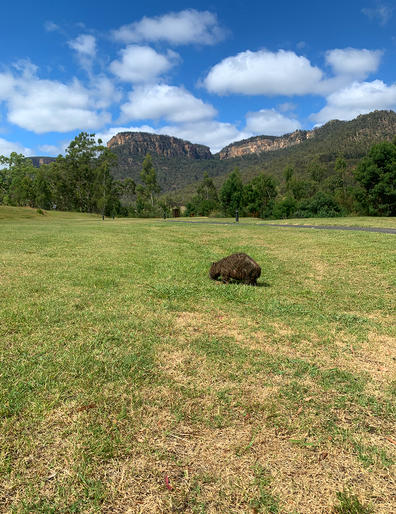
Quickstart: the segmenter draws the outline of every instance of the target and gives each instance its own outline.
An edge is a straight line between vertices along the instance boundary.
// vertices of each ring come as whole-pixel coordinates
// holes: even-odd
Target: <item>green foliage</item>
[[[295,214],[297,217],[308,218],[314,217],[325,218],[345,216],[345,214],[340,205],[336,202],[334,198],[322,192],[318,192],[314,197],[303,201],[298,204],[298,208]]]
[[[317,183],[312,180],[302,180],[292,179],[289,184],[289,190],[297,201],[313,196],[317,191]]]
[[[396,145],[386,141],[373,145],[368,154],[357,167],[354,173],[355,178],[363,188],[357,191],[356,195],[360,206],[369,215],[396,216]]]
[[[258,213],[261,217],[267,212],[270,205],[272,205],[277,195],[277,188],[275,180],[270,176],[262,173],[256,177],[255,176],[251,182],[244,187],[244,202],[245,210],[249,213]]]
[[[235,211],[243,206],[243,185],[241,175],[238,167],[235,167],[233,171],[226,180],[223,185],[221,189],[219,194],[221,203],[221,208],[224,214],[231,217],[235,215]]]
[[[202,182],[197,189],[197,194],[200,201],[211,201],[218,205],[219,200],[216,188],[213,182],[213,179],[209,177],[209,176],[206,170],[204,173],[204,178]]]
[[[186,207],[185,216],[191,216],[191,214],[206,216],[219,207],[219,200],[216,188],[213,183],[213,179],[209,177],[208,173],[205,170],[203,181],[199,185],[197,189],[197,194],[193,197],[191,201],[186,203]]]
[[[140,199],[144,203],[148,198],[150,201],[152,209],[154,206],[154,195],[159,193],[161,189],[157,182],[157,178],[155,170],[153,167],[152,158],[148,152],[143,162],[142,166],[143,170],[140,174],[140,177],[145,187],[141,185],[138,188],[138,200]]]
[[[40,184],[35,181],[36,170],[33,166],[32,162],[21,154],[12,152],[9,158],[0,155],[0,165],[6,166],[0,172],[0,203],[17,206],[28,206],[33,207],[38,206],[36,202],[36,197],[40,192],[39,190]]]
[[[314,161],[310,163],[307,166],[306,170],[311,179],[315,182],[320,183],[322,182],[326,171],[326,167],[318,161]]]
[[[284,176],[286,183],[286,189],[288,189],[289,184],[294,174],[294,169],[292,166],[288,165],[287,165],[284,170]]]
[[[268,474],[263,467],[257,464],[254,468],[255,476],[254,484],[259,487],[259,495],[250,501],[250,505],[258,512],[272,514],[278,514],[280,506],[279,504],[280,502],[278,497],[274,497],[271,492],[270,489],[271,478]]]
[[[93,135],[82,132],[70,143],[65,156],[60,156],[53,162],[38,169],[34,167],[31,161],[22,155],[12,153],[9,158],[1,156],[0,161],[5,167],[0,170],[0,203],[12,205],[36,207],[43,209],[51,209],[52,204],[56,204],[58,210],[77,210],[83,212],[99,212],[107,215],[114,210],[119,211],[120,207],[120,202],[119,198],[124,189],[122,185],[115,182],[111,172],[117,160],[116,155],[102,145],[100,139],[97,144]]]
[[[297,202],[291,195],[287,195],[284,199],[276,203],[273,207],[272,212],[270,217],[274,219],[280,219],[289,218],[293,215],[297,208]]]

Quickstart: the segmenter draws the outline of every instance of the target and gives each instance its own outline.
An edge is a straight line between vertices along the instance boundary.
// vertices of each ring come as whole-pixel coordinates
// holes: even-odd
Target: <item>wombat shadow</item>
[[[256,285],[257,286],[252,286],[245,284],[243,284],[243,282],[232,279],[231,278],[229,282],[227,285],[229,286],[244,285],[247,287],[258,287],[256,288],[265,287],[265,288],[272,287],[270,286],[272,285],[267,282],[258,281]],[[224,285],[221,280],[222,279],[218,280],[218,283]]]

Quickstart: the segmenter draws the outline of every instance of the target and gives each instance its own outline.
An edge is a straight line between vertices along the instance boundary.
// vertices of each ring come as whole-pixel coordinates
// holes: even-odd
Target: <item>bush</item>
[[[273,219],[282,219],[291,217],[297,209],[297,202],[292,196],[288,196],[283,200],[279,201],[275,203],[270,217]]]
[[[296,217],[307,218],[313,217],[324,218],[345,216],[345,212],[337,202],[331,196],[321,192],[318,192],[315,196],[299,203],[297,211],[295,213]]]
[[[37,209],[36,212],[37,214],[44,215],[45,214],[43,210],[41,209]]]

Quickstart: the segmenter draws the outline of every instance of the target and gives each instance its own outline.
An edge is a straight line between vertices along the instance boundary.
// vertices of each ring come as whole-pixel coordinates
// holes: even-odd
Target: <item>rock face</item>
[[[210,151],[209,147],[203,145],[195,144],[174,137],[141,132],[122,132],[111,138],[107,145],[108,148],[113,148],[116,146],[125,145],[131,154],[146,156],[147,152],[153,155],[161,155],[167,157],[173,157],[184,156],[193,159],[212,159],[212,155]]]
[[[310,131],[305,131],[301,130],[293,133],[278,137],[276,136],[257,136],[231,144],[222,149],[219,154],[221,159],[233,158],[251,154],[258,154],[262,152],[277,150],[300,144],[302,142],[314,136],[314,130]]]
[[[34,167],[38,168],[42,165],[45,164],[49,164],[52,162],[56,161],[56,157],[48,157],[42,156],[44,157],[38,156],[34,156],[36,157],[29,157],[30,161],[31,160]]]

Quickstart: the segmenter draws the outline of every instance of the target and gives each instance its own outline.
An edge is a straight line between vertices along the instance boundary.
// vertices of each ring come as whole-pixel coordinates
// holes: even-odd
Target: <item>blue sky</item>
[[[211,2],[148,1],[142,2],[77,1],[57,2],[44,0],[39,2],[8,2],[2,5],[0,59],[0,156],[16,151],[25,155],[59,155],[80,131],[94,133],[106,142],[117,132],[128,130],[166,134],[209,146],[214,153],[233,141],[261,134],[280,135],[299,129],[309,129],[333,119],[347,120],[376,109],[396,109],[396,1],[366,0],[320,2],[316,0],[272,2],[226,0]]]

